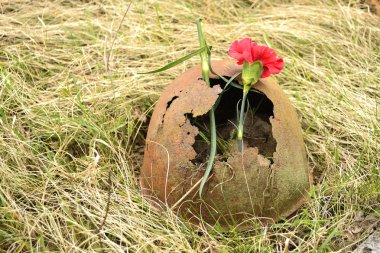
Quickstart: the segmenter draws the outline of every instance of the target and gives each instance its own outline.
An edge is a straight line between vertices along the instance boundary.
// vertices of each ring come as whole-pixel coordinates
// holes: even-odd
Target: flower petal
[[[244,56],[243,56],[242,52],[239,47],[239,41],[236,40],[231,46],[228,52],[228,55],[233,58],[239,61],[240,61],[244,60]]]
[[[251,49],[251,42],[252,42],[250,38],[246,38],[242,39],[239,43],[239,49],[240,47],[242,51],[250,51]]]
[[[240,53],[236,52],[228,52],[229,56],[239,61],[242,60],[244,60],[244,55]]]
[[[262,74],[260,78],[265,78],[269,76],[270,76],[271,73],[270,72],[267,67],[264,67],[263,73]]]
[[[283,60],[282,58],[278,58],[275,62],[272,63],[267,65],[268,71],[269,69],[270,74],[276,74],[280,73],[283,68],[284,62],[283,64]]]
[[[242,64],[244,61],[245,60],[251,63],[254,61],[252,61],[251,50],[251,42],[252,42],[250,38],[245,38],[239,41],[238,40],[234,41],[230,47],[229,52],[228,50],[228,55],[236,59],[238,64]]]
[[[257,61],[261,60],[263,54],[266,47],[265,46],[261,46],[257,44],[255,45],[251,48],[251,52],[253,59],[253,61]]]
[[[263,51],[263,55],[262,53],[261,59],[260,59],[264,66],[265,65],[276,61],[276,53],[273,49],[266,47],[265,48]]]

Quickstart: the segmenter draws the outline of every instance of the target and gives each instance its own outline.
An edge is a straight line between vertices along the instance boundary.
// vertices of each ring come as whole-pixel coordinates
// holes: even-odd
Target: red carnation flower
[[[241,40],[233,42],[228,52],[229,56],[237,60],[237,64],[242,65],[246,61],[251,64],[259,60],[263,66],[263,71],[261,75],[261,79],[267,77],[273,74],[278,74],[282,70],[284,65],[282,57],[277,58],[276,52],[272,49],[266,46],[259,45],[255,42],[252,42],[250,38],[245,38]]]

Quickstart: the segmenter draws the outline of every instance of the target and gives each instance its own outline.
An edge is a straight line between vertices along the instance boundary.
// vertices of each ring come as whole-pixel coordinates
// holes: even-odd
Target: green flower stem
[[[238,148],[239,152],[242,152],[243,148],[243,140],[244,116],[245,105],[246,103],[248,92],[249,92],[251,87],[258,81],[263,71],[263,67],[262,62],[258,61],[251,63],[244,61],[243,65],[242,74],[242,81],[244,86],[243,89],[243,95],[240,113],[238,120],[237,143]]]
[[[206,83],[209,87],[210,85],[209,75],[210,69],[208,61],[208,50],[205,50],[200,53],[201,60],[202,74],[203,79]],[[198,18],[197,22],[197,26],[199,42],[201,48],[203,48],[207,47],[206,41],[205,40],[203,31],[202,26],[202,19],[200,18]]]
[[[210,121],[210,130],[211,134],[210,149],[210,154],[204,176],[203,177],[200,186],[199,194],[200,196],[201,197],[204,186],[208,178],[213,166],[215,158],[216,152],[217,141],[216,140],[216,127],[215,120],[214,109],[211,109],[209,113]]]
[[[246,101],[248,96],[247,97],[250,87],[250,85],[245,85],[243,91],[243,96],[242,101],[239,118],[238,119],[237,141],[237,143],[239,152],[242,152],[243,146],[243,136],[244,118],[244,114]]]
[[[200,186],[199,192],[199,196],[202,197],[202,192],[205,184],[212,169],[215,158],[217,141],[216,140],[216,126],[215,121],[214,108],[212,107],[209,113],[210,121],[210,130],[211,134],[210,147],[210,153],[207,166],[203,177]],[[208,49],[200,53],[201,60],[202,74],[203,79],[209,87],[210,86],[210,82],[209,78],[210,68],[208,60],[210,52]],[[197,27],[200,46],[202,48],[207,46],[202,28],[202,19],[199,18],[197,21]]]

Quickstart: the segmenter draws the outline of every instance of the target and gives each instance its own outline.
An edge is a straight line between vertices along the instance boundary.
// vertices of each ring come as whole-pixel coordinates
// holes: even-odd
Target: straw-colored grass
[[[64,0],[48,1],[2,0],[0,7],[0,251],[17,252],[91,252],[95,251],[114,252],[269,252],[348,251],[367,236],[380,216],[380,179],[379,175],[380,131],[379,115],[380,75],[380,19],[354,0],[347,3],[324,0],[306,2],[237,0],[231,1],[134,1],[119,30],[119,25],[128,6],[125,0]],[[213,45],[213,58],[227,58],[226,51],[233,40],[247,36],[275,48],[286,61],[286,68],[277,78],[297,109],[302,123],[309,161],[316,174],[310,201],[295,216],[268,227],[254,226],[250,233],[233,232],[222,234],[215,230],[197,232],[169,211],[157,211],[142,200],[137,182],[146,125],[155,102],[166,84],[200,60],[196,57],[162,74],[140,75],[136,73],[157,68],[196,49],[198,45],[195,22],[198,16],[204,16],[204,26],[209,44]],[[101,226],[107,209],[109,170],[112,183],[109,211],[103,226]],[[106,63],[109,56],[108,72]]]

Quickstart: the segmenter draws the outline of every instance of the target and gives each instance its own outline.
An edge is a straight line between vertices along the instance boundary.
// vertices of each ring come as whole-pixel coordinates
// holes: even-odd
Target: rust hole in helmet
[[[251,91],[248,96],[248,104],[245,110],[244,144],[248,147],[257,147],[260,154],[272,161],[273,153],[275,152],[277,143],[272,133],[272,126],[269,119],[274,116],[273,111],[273,104],[264,93],[256,91]],[[242,96],[242,90],[231,85],[223,94],[219,104],[215,112],[215,116],[217,132],[217,149],[218,159],[222,161],[226,159],[230,152],[234,151],[236,144],[236,138],[237,106]],[[209,141],[210,137],[209,128],[209,115],[207,114],[194,118],[190,112],[184,115],[191,123],[199,129],[199,134],[195,137],[195,141],[193,147],[197,154],[195,158],[190,161],[196,164],[206,163],[210,152],[210,148]],[[210,79],[211,86],[220,85],[223,89],[226,83],[220,79]]]

